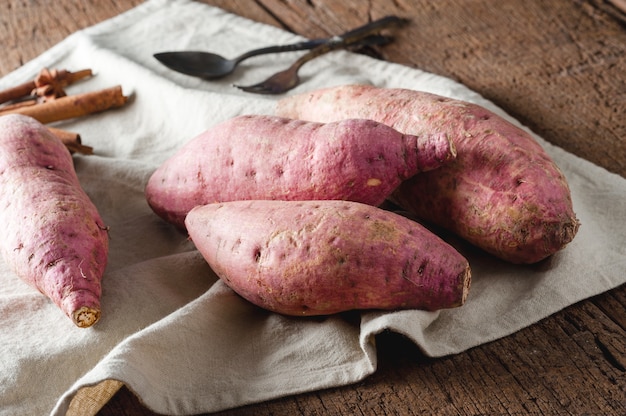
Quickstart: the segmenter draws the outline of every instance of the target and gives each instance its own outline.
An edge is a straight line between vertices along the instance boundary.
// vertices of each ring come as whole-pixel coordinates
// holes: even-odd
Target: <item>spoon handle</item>
[[[263,54],[276,53],[314,49],[323,47],[328,48],[329,51],[347,46],[358,41],[379,30],[403,24],[407,22],[406,20],[395,16],[386,16],[344,33],[344,34],[327,38],[316,39],[290,44],[266,47],[249,51],[233,59],[238,63],[248,58]],[[318,50],[318,54],[323,53],[322,50]]]
[[[388,28],[397,27],[407,24],[410,20],[392,15],[380,18],[364,25],[351,30],[343,34],[338,36],[338,40],[344,42],[344,44],[350,44],[358,41],[368,36],[376,33],[377,31]],[[331,39],[337,40],[337,36]]]
[[[314,48],[309,52],[298,59],[291,67],[298,68],[307,62],[319,56],[335,50],[345,48],[359,44],[369,45],[385,43],[389,41],[388,37],[381,36],[376,34],[379,30],[387,28],[396,27],[407,23],[407,20],[396,16],[387,16],[369,23],[338,36],[330,38],[325,42]]]
[[[251,50],[233,59],[238,63],[248,58],[259,55],[266,54],[287,52],[305,50],[309,50],[331,41],[332,38],[322,38],[289,44],[272,46]]]

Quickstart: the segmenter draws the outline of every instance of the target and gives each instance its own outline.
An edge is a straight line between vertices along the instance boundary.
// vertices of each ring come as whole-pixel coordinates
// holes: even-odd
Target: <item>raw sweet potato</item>
[[[459,252],[415,221],[377,207],[356,202],[335,200],[311,201],[236,201],[199,206],[191,210],[185,220],[191,239],[218,276],[242,297],[263,308],[287,315],[326,315],[354,309],[375,309],[386,310],[411,308],[429,310],[458,307],[464,303],[469,291],[471,276],[468,262]]]
[[[230,119],[213,127],[190,141],[153,173],[146,187],[146,198],[152,209],[165,220],[183,228],[185,215],[196,205],[235,200],[267,199],[292,200],[333,199],[350,200],[378,206],[405,179],[419,172],[436,168],[455,157],[455,150],[450,141],[444,134],[425,135],[418,137],[401,134],[386,125],[369,120],[347,120],[329,124],[313,123],[261,115],[245,115]]]
[[[3,231],[0,247],[4,260],[19,277],[47,296],[79,327],[90,327],[100,318],[101,279],[108,258],[108,232],[95,206],[81,187],[74,168],[72,157],[64,144],[43,125],[30,117],[19,115],[0,116],[0,226]]]
[[[435,171],[414,176],[400,185],[390,199],[420,217],[452,231],[484,250],[513,263],[534,263],[547,257],[561,249],[574,238],[579,226],[572,205],[569,187],[563,174],[539,144],[527,132],[481,106],[414,90],[378,88],[364,85],[351,85],[325,89],[281,99],[277,107],[277,115],[321,122],[328,122],[355,117],[369,118],[386,124],[403,133],[416,135],[445,134],[453,139],[459,156],[452,162]]]

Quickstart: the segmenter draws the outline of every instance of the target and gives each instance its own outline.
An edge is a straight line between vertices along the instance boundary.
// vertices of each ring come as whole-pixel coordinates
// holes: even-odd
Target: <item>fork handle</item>
[[[406,24],[409,20],[394,16],[387,16],[371,22],[362,26],[330,39],[331,40],[316,47],[306,54],[302,56],[292,64],[292,69],[297,69],[309,61],[323,54],[336,50],[359,44],[363,45],[380,44],[383,37],[375,35],[379,31],[386,28],[395,27]]]
[[[382,29],[401,26],[408,23],[408,19],[406,19],[391,15],[392,16],[386,16],[344,33],[337,38],[342,39],[348,45],[375,33]]]
[[[254,56],[266,54],[287,52],[313,49],[319,46],[332,41],[335,37],[331,38],[324,38],[316,39],[290,44],[271,46],[248,51],[235,59],[238,63],[243,60]]]
[[[346,48],[352,46],[384,45],[391,42],[392,38],[390,37],[378,35],[370,35],[370,36],[349,42],[337,41],[331,44],[323,44],[313,49],[309,52],[303,55],[291,65],[290,69],[297,70],[306,63],[321,55],[328,53],[335,50]]]
[[[395,16],[386,16],[340,35],[327,38],[320,38],[291,44],[272,46],[262,48],[249,51],[236,58],[237,63],[254,56],[265,54],[305,50],[313,50],[319,47],[329,47],[328,51],[337,49],[348,46],[372,34],[381,29],[394,26],[397,26],[406,22],[406,20]],[[327,52],[323,49],[307,60]]]

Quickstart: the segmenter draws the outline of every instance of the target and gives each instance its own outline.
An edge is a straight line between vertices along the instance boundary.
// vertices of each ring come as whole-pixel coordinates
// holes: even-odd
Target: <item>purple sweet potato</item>
[[[332,200],[312,201],[283,201],[258,200],[218,203],[195,207],[186,218],[186,225],[191,239],[217,275],[239,295],[260,307],[286,315],[323,315],[358,309],[378,309],[383,310],[412,309],[435,310],[461,306],[465,301],[470,287],[471,275],[468,261],[455,249],[418,223],[397,214],[370,205],[349,201]]]
[[[151,207],[159,216],[183,229],[185,215],[197,205],[236,200],[266,199],[271,200],[297,200],[330,199],[350,200],[375,205],[380,205],[402,181],[419,172],[434,169],[454,158],[456,154],[450,139],[443,134],[424,135],[419,137],[401,134],[386,125],[369,120],[344,120],[340,122],[325,124],[260,115],[246,115],[233,118],[217,125],[191,140],[154,172],[146,187],[146,198]]]
[[[356,117],[369,118],[388,125],[403,133],[416,135],[445,134],[453,139],[459,156],[452,162],[434,171],[416,175],[405,181],[394,191],[390,199],[417,216],[450,230],[488,252],[513,263],[535,263],[555,253],[571,241],[577,232],[579,223],[573,210],[569,187],[563,174],[539,144],[528,133],[481,106],[414,90],[378,88],[364,85],[351,85],[324,89],[282,99],[277,106],[277,115],[313,121],[327,122]]]
[[[95,206],[82,189],[74,169],[73,160],[65,145],[43,125],[30,117],[19,115],[0,116],[0,225],[3,230],[3,236],[0,240],[0,250],[6,263],[22,279],[50,298],[78,327],[89,327],[99,320],[100,314],[101,279],[107,262],[108,252],[108,231]]]

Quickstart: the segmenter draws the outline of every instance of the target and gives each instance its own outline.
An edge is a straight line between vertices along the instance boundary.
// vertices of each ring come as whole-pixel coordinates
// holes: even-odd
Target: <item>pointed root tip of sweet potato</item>
[[[581,224],[579,220],[574,216],[573,216],[568,223],[567,223],[562,227],[561,238],[563,245],[567,244],[572,241],[577,233],[579,228]]]
[[[461,306],[465,304],[470,291],[472,277],[471,276],[471,269],[469,263],[465,270],[461,273],[460,278],[460,284],[462,285],[462,289],[460,302],[457,306]]]
[[[451,138],[447,134],[443,133],[441,134],[434,134],[420,137],[417,144],[418,170],[422,172],[433,170],[456,159],[457,157],[457,151],[456,146]]]
[[[580,226],[580,222],[575,216],[571,216],[568,220],[546,225],[544,235],[544,240],[537,247],[543,247],[542,251],[536,249],[534,256],[532,251],[528,251],[528,258],[523,258],[518,261],[513,260],[513,262],[531,264],[536,263],[549,257],[563,249],[573,240],[577,233]]]
[[[73,312],[72,320],[77,327],[83,328],[87,328],[93,326],[99,320],[100,316],[100,310],[90,307],[84,306]]]
[[[99,321],[101,313],[100,306],[100,296],[89,289],[75,289],[69,292],[62,301],[60,306],[77,327],[84,328],[91,327]]]

